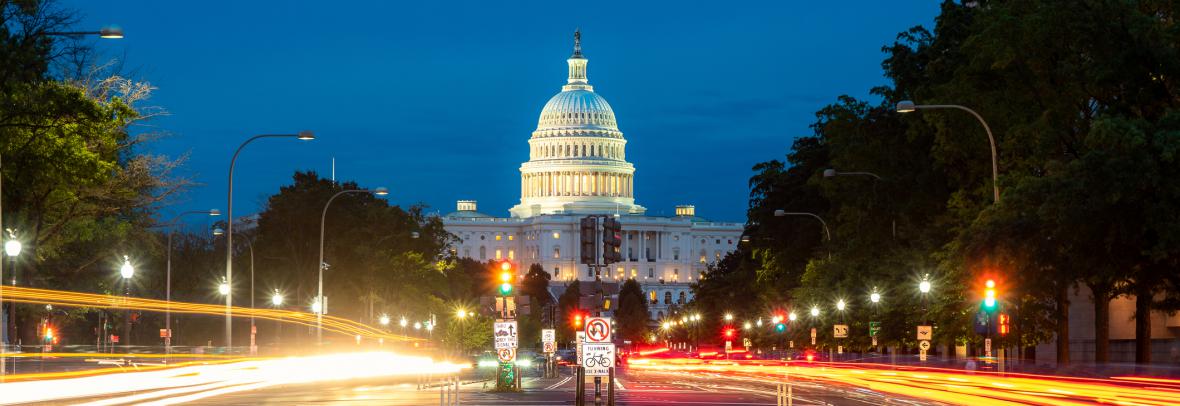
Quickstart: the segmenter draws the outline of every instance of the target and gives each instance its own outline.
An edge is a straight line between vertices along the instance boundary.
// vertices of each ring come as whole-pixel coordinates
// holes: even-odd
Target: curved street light
[[[988,136],[990,146],[993,181],[994,202],[998,203],[1000,199],[1000,191],[998,185],[998,164],[996,144],[992,131],[982,116],[973,110],[967,107],[959,105],[918,105],[911,101],[899,101],[896,106],[896,111],[900,113],[906,113],[913,112],[919,109],[957,109],[968,112],[972,115],[980,122]]]
[[[254,141],[261,138],[295,138],[299,140],[315,140],[315,135],[310,131],[302,131],[296,134],[265,134],[253,136],[242,143],[235,151],[231,159],[228,176],[227,211],[227,227],[226,273],[227,283],[232,284],[233,234],[233,176],[237,158],[244,147]],[[232,346],[232,295],[226,294],[226,308],[225,331],[227,352]]]
[[[317,290],[317,302],[323,303],[323,274],[326,267],[324,260],[324,245],[326,214],[333,201],[339,196],[350,193],[371,193],[375,195],[382,196],[388,195],[388,189],[384,187],[379,187],[372,189],[363,189],[343,190],[335,194],[326,202],[322,211],[321,217],[319,247],[318,275]],[[317,345],[322,346],[322,312],[316,312],[317,316],[316,324],[317,326]]]
[[[46,32],[42,35],[51,36],[76,36],[95,35],[105,39],[120,39],[124,38],[124,33],[122,28],[115,25],[102,27],[99,31],[79,31],[57,32]]]
[[[830,232],[826,223],[821,217],[817,215],[812,213],[802,212],[787,212],[781,209],[776,209],[774,212],[774,216],[778,217],[791,216],[809,216],[814,218],[818,220],[822,224],[826,239],[829,243],[831,241],[831,237]]]

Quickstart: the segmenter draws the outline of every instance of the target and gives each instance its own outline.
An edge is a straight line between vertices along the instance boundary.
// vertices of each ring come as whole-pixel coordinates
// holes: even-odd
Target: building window
[[[502,259],[502,250],[500,249],[496,249],[495,252],[495,259],[500,260],[498,259]]]
[[[560,247],[556,245],[553,248],[553,258],[555,259],[559,259],[561,258],[560,251]]]
[[[465,247],[463,256],[466,258],[471,258],[471,250],[469,247]]]
[[[634,268],[632,268],[631,273],[631,278],[636,278],[637,276],[637,270]]]
[[[703,245],[706,244],[706,240],[705,239],[701,239],[700,243]]]
[[[680,237],[679,235],[673,235],[672,237],[674,241],[679,241]]]
[[[595,269],[590,267],[588,267],[587,270],[587,276],[590,277],[595,277]]]
[[[700,251],[699,262],[703,264],[707,262],[707,254],[705,249],[701,249]]]
[[[664,295],[664,304],[666,305],[671,304],[672,300],[672,294],[670,291],[666,291]]]
[[[651,304],[656,304],[658,303],[656,290],[655,292],[654,290],[649,292],[649,300]]]
[[[648,275],[649,278],[654,277],[654,268],[649,268]]]
[[[486,248],[485,246],[481,246],[480,248],[479,255],[481,261],[484,260],[486,260]]]
[[[508,252],[508,259],[511,260],[515,260],[514,250],[510,249]]]
[[[734,240],[730,239],[726,241],[728,245],[733,245],[733,241]]]
[[[715,261],[720,261],[721,259],[721,252],[720,250],[716,250],[715,253]]]
[[[508,241],[513,241],[514,239],[514,235],[508,235]]]
[[[678,261],[680,258],[680,249],[678,248],[673,248],[672,252],[673,258],[674,261]]]
[[[678,268],[674,268],[673,278],[674,280],[679,278],[680,275],[679,270]]]
[[[658,315],[658,319],[661,319],[661,321],[664,317],[664,315],[662,311],[658,311],[657,313]]]
[[[556,239],[560,239],[560,233],[556,231],[555,230],[552,234],[553,238]]]
[[[555,267],[553,273],[555,278],[556,278],[560,277],[561,273],[560,267]]]
[[[484,235],[480,235],[480,240],[485,240],[485,236]]]
[[[499,234],[498,233],[495,237],[496,242],[497,241],[500,241],[502,238],[503,237]]]
[[[681,291],[679,294],[677,303],[682,305],[686,303],[686,292]]]
[[[720,239],[716,239],[718,240],[715,240],[715,244],[719,245],[720,243]]]

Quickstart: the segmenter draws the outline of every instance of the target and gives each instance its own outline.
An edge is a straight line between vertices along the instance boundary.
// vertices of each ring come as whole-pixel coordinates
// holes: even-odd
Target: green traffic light
[[[506,295],[511,294],[513,287],[510,283],[504,283],[500,285],[499,290],[502,295]]]
[[[779,323],[775,325],[775,330],[780,333],[784,332],[786,328],[785,324],[781,323]]]

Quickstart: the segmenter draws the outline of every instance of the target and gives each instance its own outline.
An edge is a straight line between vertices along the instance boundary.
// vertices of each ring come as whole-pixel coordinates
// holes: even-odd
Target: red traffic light
[[[726,328],[724,331],[724,336],[728,339],[732,339],[735,335],[735,329],[731,328]]]
[[[580,313],[575,313],[574,316],[573,322],[573,326],[576,328],[581,328],[583,324],[583,315]]]

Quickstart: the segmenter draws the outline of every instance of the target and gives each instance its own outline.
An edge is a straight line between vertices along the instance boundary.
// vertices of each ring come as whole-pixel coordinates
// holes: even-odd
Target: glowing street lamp
[[[122,277],[126,280],[131,278],[134,274],[134,268],[129,261],[129,257],[126,255],[124,255],[124,262],[120,269],[120,273]]]
[[[390,322],[390,319],[388,315],[381,315],[379,319],[379,323],[383,326],[387,326]]]
[[[272,295],[271,302],[274,307],[278,307],[282,305],[283,301],[283,297],[282,296],[278,291],[279,290],[275,290],[274,294]]]
[[[836,306],[837,310],[840,311],[844,311],[846,307],[846,303],[841,299],[837,301]]]
[[[460,319],[464,319],[468,316],[468,312],[464,309],[459,309],[456,313],[456,317]]]
[[[228,283],[223,278],[222,282],[219,284],[218,289],[219,294],[223,295],[224,296],[229,294],[230,292],[230,287]]]
[[[724,320],[728,322],[733,320],[733,315],[729,313],[728,313],[724,315]]]
[[[931,283],[927,280],[922,280],[919,284],[919,291],[924,294],[930,292],[931,288]]]
[[[788,315],[788,320],[792,322],[793,322],[798,319],[796,313],[792,312],[791,311]]]
[[[399,322],[400,327],[404,328],[407,326],[408,322],[404,317],[402,317]]]
[[[876,291],[875,287],[873,291],[870,295],[870,301],[875,304],[879,303],[881,299],[881,295]]]
[[[322,303],[318,300],[316,300],[311,304],[311,308],[312,312],[318,315],[322,312]]]
[[[422,328],[422,324],[420,322],[416,322],[412,325],[415,330],[419,330]]]
[[[743,329],[748,330],[752,327],[750,322],[745,322],[743,325]]]
[[[820,311],[818,307],[817,306],[813,306],[810,310],[810,315],[813,317],[818,317],[820,313]]]

